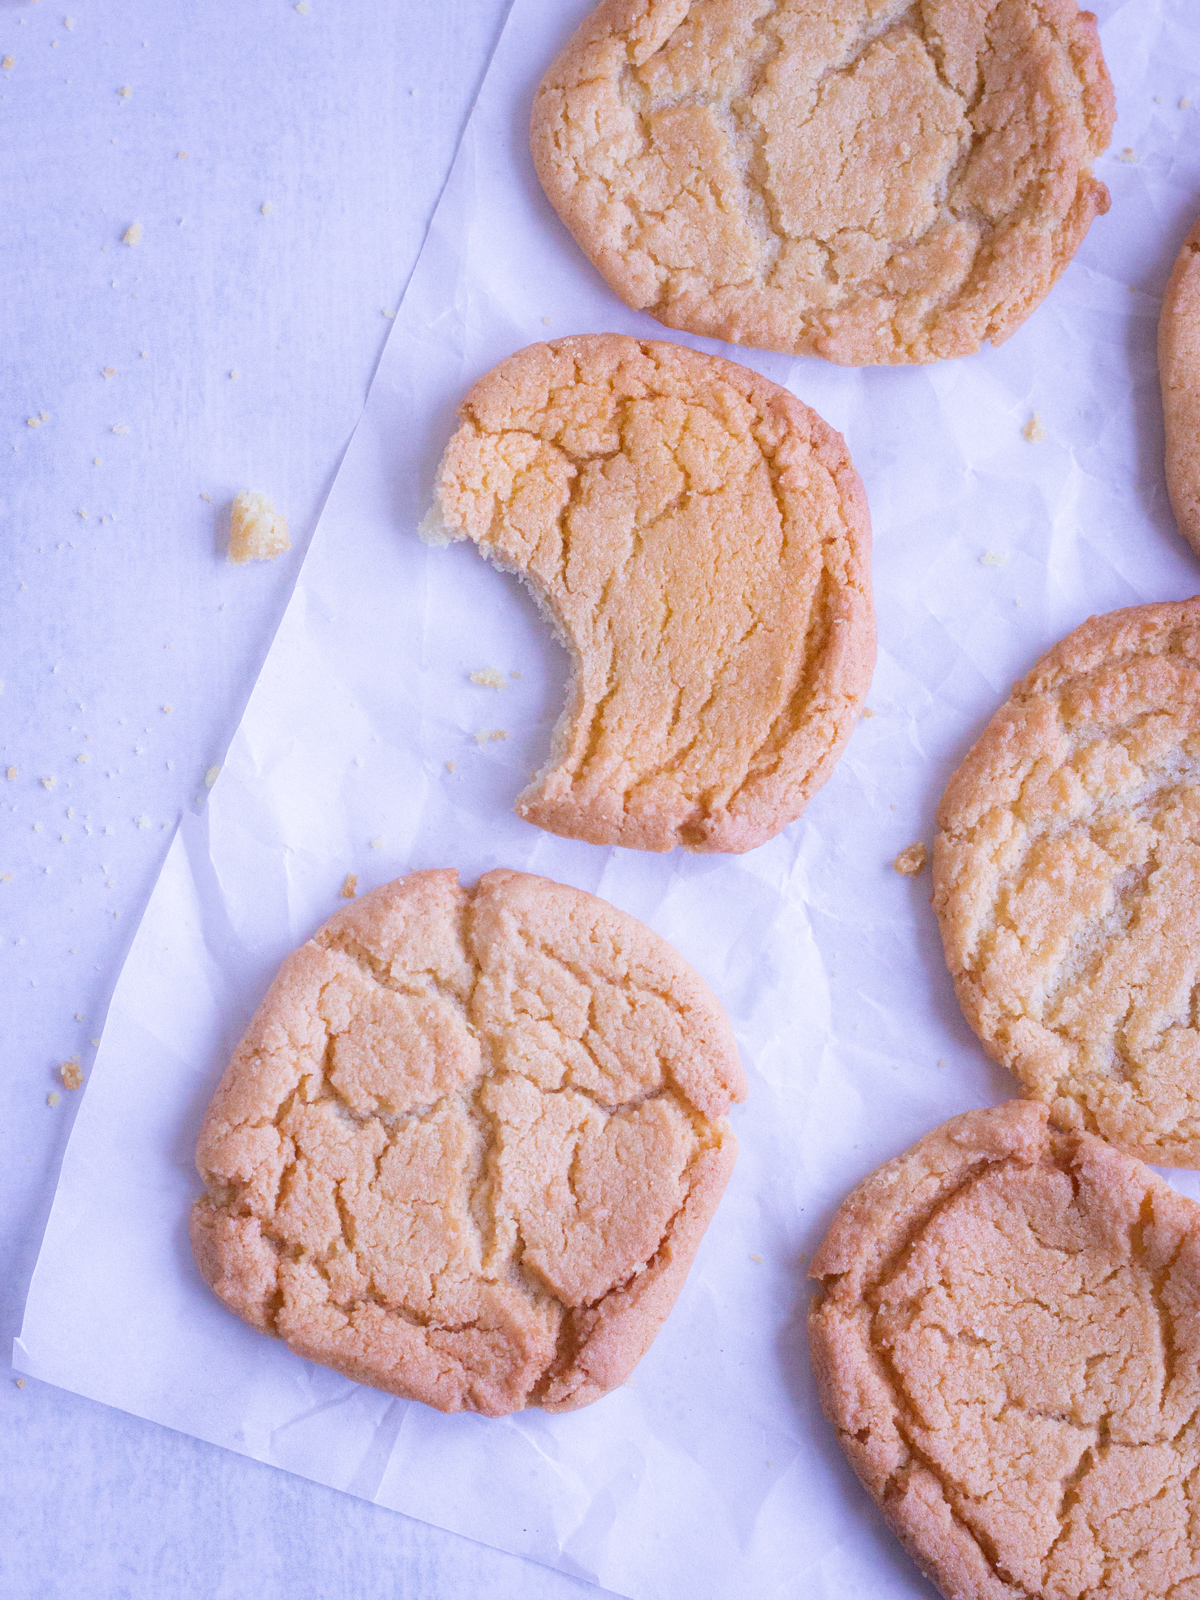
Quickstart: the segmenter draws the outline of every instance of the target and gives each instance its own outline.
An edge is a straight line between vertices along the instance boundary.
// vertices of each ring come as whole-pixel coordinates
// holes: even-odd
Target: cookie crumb
[[[132,88],[128,86],[123,86],[116,91],[120,97],[126,100],[132,97]]]
[[[377,850],[381,850],[384,846],[384,838],[381,836],[368,840],[370,848]]]
[[[129,427],[124,425],[114,425],[111,429],[111,433],[118,435],[127,435],[130,431]]]
[[[297,0],[294,8],[297,12],[303,15],[309,14],[310,8],[306,0]]]
[[[27,426],[33,428],[37,428],[41,426],[41,418],[31,416],[26,419]]]
[[[10,765],[6,770],[6,777],[8,781],[15,781],[18,776],[18,767],[14,765]]]
[[[110,380],[113,376],[117,375],[117,369],[111,367],[102,368],[102,375],[106,380]]]
[[[452,760],[445,760],[445,768],[448,773],[453,773],[455,770],[455,762]]]
[[[144,231],[140,222],[133,222],[126,230],[122,237],[122,243],[132,247],[140,243]]]
[[[10,872],[0,875],[0,883],[7,883],[13,881],[14,874]]]
[[[173,705],[168,703],[161,706],[162,713],[169,714],[173,713]]]
[[[1048,434],[1043,424],[1040,414],[1035,411],[1021,430],[1023,436],[1028,442],[1035,443],[1040,442],[1047,438]]]
[[[217,780],[222,767],[218,764],[212,766],[205,771],[204,781],[206,788],[211,789]]]
[[[272,214],[273,210],[273,204],[269,201],[264,201],[260,207],[260,211],[263,216],[268,216]]]
[[[1189,96],[1185,95],[1179,99],[1179,108],[1183,110],[1188,110],[1191,106],[1191,100]]]
[[[15,64],[15,57],[11,55],[6,55],[0,64],[4,70],[10,70]]]
[[[41,777],[40,781],[41,785],[44,789],[49,790],[53,788],[56,780],[53,775]]]
[[[874,709],[868,706],[863,706],[861,713],[861,718],[873,718],[875,714]]]
[[[924,843],[919,841],[907,847],[898,854],[893,863],[894,870],[901,875],[918,875],[926,865],[928,853]]]
[[[387,320],[394,320],[397,314],[397,310],[391,310],[385,307],[381,309],[381,313]]]
[[[236,496],[232,504],[228,560],[236,564],[242,564],[250,560],[270,560],[291,548],[286,520],[275,508],[267,495],[258,491],[243,491]]]
[[[470,681],[475,684],[499,690],[507,686],[504,675],[499,669],[489,667],[470,673]]]
[[[764,1260],[763,1256],[755,1253],[751,1253],[750,1256],[751,1261],[757,1264],[762,1264]]]
[[[24,1389],[26,1381],[24,1378],[18,1378],[14,1380],[15,1382],[15,1386],[20,1390]]]
[[[507,739],[507,730],[503,729],[493,729],[490,734],[490,740],[493,742],[503,741]]]
[[[1127,147],[1119,153],[1118,159],[1122,162],[1131,164],[1137,162],[1138,158],[1132,148]]]
[[[340,891],[340,897],[347,899],[351,899],[355,898],[357,889],[358,876],[352,873],[348,873],[345,878],[343,885]]]
[[[77,1059],[73,1058],[61,1063],[59,1069],[60,1077],[65,1088],[73,1091],[81,1087],[84,1081],[84,1075]]]
[[[989,550],[982,553],[979,558],[981,564],[990,567],[1001,567],[1007,564],[1009,557],[1006,552]]]
[[[60,1102],[60,1097],[57,1092],[51,1090],[46,1097],[46,1105],[52,1109],[57,1107]]]

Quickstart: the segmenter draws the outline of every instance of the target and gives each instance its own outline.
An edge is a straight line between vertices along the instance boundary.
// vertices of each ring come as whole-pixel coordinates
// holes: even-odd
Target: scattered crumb
[[[6,55],[0,64],[5,70],[11,69],[15,64],[15,57],[11,55]]]
[[[268,496],[260,491],[244,491],[235,496],[232,507],[228,559],[238,565],[251,560],[270,560],[291,547],[285,518],[277,512]]]
[[[516,670],[512,670],[510,673],[510,677],[515,680],[520,679],[522,675],[520,671]]]
[[[117,369],[111,367],[102,368],[102,375],[107,381],[117,374]]]
[[[120,97],[127,100],[131,97],[133,92],[131,87],[127,86],[123,86],[116,91]]]
[[[496,668],[489,667],[478,670],[470,674],[470,681],[475,684],[495,689],[501,689],[507,686],[503,672]]]
[[[947,1062],[943,1059],[939,1059],[936,1064],[938,1069],[945,1069]]]
[[[57,1107],[60,1101],[60,1097],[56,1091],[50,1091],[47,1096],[46,1101],[47,1106],[53,1108]]]
[[[74,1014],[74,1019],[77,1021],[81,1021],[85,1020],[83,1014],[79,1013]]]
[[[764,1256],[754,1253],[750,1253],[750,1259],[757,1264],[762,1264],[764,1260]]]
[[[1007,564],[1009,557],[1006,552],[989,550],[982,553],[979,558],[981,564],[991,567],[1001,567]]]
[[[507,739],[507,730],[503,729],[494,729],[490,735],[490,739],[494,742],[503,741]]]
[[[176,159],[187,159],[189,153],[182,150],[178,152]]]
[[[27,426],[33,428],[37,428],[41,426],[41,419],[38,417],[31,417],[26,418]]]
[[[1119,155],[1118,159],[1122,162],[1127,163],[1136,163],[1138,159],[1132,148],[1126,147]]]
[[[209,494],[201,493],[200,498],[205,501],[211,504],[214,503],[212,498]],[[224,609],[223,605],[220,609]]]
[[[134,818],[135,824],[139,829],[147,829],[150,825],[150,820],[147,816],[143,815]]]
[[[1039,413],[1035,411],[1022,429],[1022,435],[1028,442],[1035,443],[1043,441],[1048,435]]]
[[[84,1076],[79,1063],[77,1059],[73,1058],[61,1063],[59,1071],[62,1082],[65,1088],[69,1090],[76,1090],[81,1087],[84,1081]]]
[[[1153,97],[1154,103],[1159,104],[1163,104],[1163,97],[1161,94],[1157,94]]]
[[[102,460],[99,456],[93,459],[93,466],[98,466],[102,465]]]
[[[232,380],[236,380],[240,378],[240,373],[238,369],[232,369],[229,374],[229,378]]]
[[[86,520],[88,519],[88,514],[87,510],[83,508],[79,508],[76,513],[81,519]]]
[[[487,743],[489,735],[487,730],[479,730],[474,736],[475,744],[480,745]]]
[[[549,326],[551,320],[549,316],[543,316],[541,320],[543,325]]]
[[[101,1041],[99,1037],[93,1037],[90,1041],[93,1047],[98,1047]]]
[[[1190,109],[1191,105],[1191,100],[1189,96],[1185,95],[1179,101],[1179,108],[1185,110]]]
[[[273,206],[270,201],[266,201],[261,204],[260,211],[263,216],[268,216],[272,214]]]
[[[10,872],[0,875],[0,882],[4,883],[11,882],[13,879],[14,874]]]
[[[130,431],[129,427],[124,425],[114,425],[111,429],[111,433],[119,435],[127,435]]]
[[[217,780],[221,770],[220,764],[211,766],[205,773],[204,780],[206,788],[211,789]]]
[[[76,758],[76,763],[83,764],[88,762],[90,758],[87,753],[79,753]]]
[[[378,850],[383,848],[384,844],[384,840],[382,836],[369,840],[369,844],[370,848]]]
[[[894,870],[901,875],[915,875],[920,873],[926,865],[928,852],[924,843],[918,841],[907,847],[898,854],[893,863]]]
[[[147,359],[149,353],[146,349],[139,352],[140,359]]]
[[[864,718],[874,718],[875,713],[872,707],[864,706],[861,712],[861,716]]]
[[[18,1378],[14,1380],[15,1382],[15,1386],[20,1390],[24,1389],[26,1381],[24,1378]],[[9,63],[6,60],[6,65]]]
[[[445,760],[445,768],[448,773],[453,773],[455,770],[455,762],[452,760]]]
[[[47,790],[52,789],[56,781],[53,775],[41,777],[40,782],[42,787]]]
[[[161,709],[163,713],[170,714],[172,713],[174,708],[172,704],[167,703],[162,705]]]
[[[391,310],[386,307],[381,308],[381,313],[386,319],[393,320],[397,314],[397,310]]]
[[[18,776],[18,767],[15,765],[10,765],[6,770],[6,777],[8,781],[15,781]]]
[[[358,876],[352,873],[348,873],[345,878],[343,885],[340,891],[340,897],[347,899],[351,899],[355,898],[357,889]]]
[[[294,9],[299,13],[303,15],[309,14],[310,8],[306,0],[297,0]]]
[[[143,232],[142,225],[138,222],[133,222],[126,230],[122,237],[122,242],[129,246],[135,246],[140,243]]]

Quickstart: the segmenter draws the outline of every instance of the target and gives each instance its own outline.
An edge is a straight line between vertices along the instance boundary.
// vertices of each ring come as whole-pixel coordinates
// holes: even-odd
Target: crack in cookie
[[[1200,1165],[1200,601],[1136,607],[1089,620],[1046,655],[993,718],[952,779],[942,800],[934,852],[934,898],[947,959],[965,1015],[993,1058],[1011,1069],[1064,1127],[1086,1127],[1146,1159],[1168,1165]]]
[[[810,1348],[822,1407],[853,1467],[914,1559],[950,1600],[1185,1596],[1200,1579],[1200,1320],[1200,1209],[1134,1160],[1087,1133],[1053,1130],[1042,1105],[1013,1102],[954,1118],[859,1185],[840,1208],[811,1266],[819,1287],[809,1313]]]
[[[561,1411],[589,1403],[626,1379],[671,1308],[734,1164],[735,1144],[724,1115],[746,1088],[727,1020],[697,975],[651,930],[592,896],[543,879],[499,869],[463,891],[453,871],[420,871],[366,895],[335,916],[285,961],[213,1096],[196,1149],[207,1191],[193,1207],[192,1243],[201,1272],[223,1301],[253,1326],[281,1336],[293,1350],[367,1384],[442,1408],[502,1415],[530,1404]]]
[[[550,67],[534,100],[530,141],[541,185],[572,234],[619,296],[673,328],[853,365],[921,362],[961,355],[1008,337],[1041,301],[1074,254],[1094,216],[1108,209],[1108,192],[1090,170],[1110,138],[1115,105],[1093,18],[1070,0],[738,0],[604,0]]]
[[[555,834],[651,850],[744,851],[766,841],[796,817],[828,776],[855,722],[874,665],[875,633],[869,582],[869,520],[863,490],[841,438],[788,391],[735,364],[677,346],[595,334],[527,348],[495,367],[468,393],[439,471],[436,506],[421,532],[431,543],[470,537],[496,566],[521,576],[570,652],[574,673],[549,760],[516,802],[517,813]]]

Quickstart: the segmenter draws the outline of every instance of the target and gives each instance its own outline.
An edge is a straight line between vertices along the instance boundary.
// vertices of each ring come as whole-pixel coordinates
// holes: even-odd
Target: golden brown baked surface
[[[1166,289],[1159,321],[1158,351],[1166,433],[1166,476],[1171,503],[1180,531],[1200,555],[1200,220],[1196,222],[1182,246]]]
[[[934,896],[946,957],[965,1014],[992,1057],[1011,1069],[1063,1127],[1084,1127],[1147,1159],[1166,1165],[1200,1166],[1200,635],[1200,600],[1135,607],[1088,620],[1043,657],[992,719],[951,780],[940,805],[934,853]]]
[[[1092,15],[1063,0],[603,0],[550,67],[535,98],[530,132],[534,162],[546,193],[577,241],[621,298],[672,328],[853,365],[922,362],[965,354],[1009,336],[1042,300],[1077,249],[1093,217],[1108,208],[1108,192],[1090,170],[1110,138],[1115,106]]]
[[[856,720],[874,666],[875,634],[869,583],[869,519],[863,489],[840,436],[786,390],[741,366],[678,345],[591,334],[523,349],[486,374],[465,398],[438,477],[439,523],[426,538],[472,538],[492,561],[526,581],[571,653],[574,674],[549,761],[516,803],[519,814],[556,834],[652,850],[744,851],[769,839],[796,817],[829,774]]]
[[[465,891],[453,871],[418,871],[355,900],[285,961],[232,1059],[208,1109],[196,1151],[207,1190],[192,1209],[192,1246],[203,1275],[231,1310],[301,1354],[375,1387],[443,1409],[500,1415],[531,1405],[567,1411],[596,1399],[627,1378],[671,1308],[732,1169],[736,1145],[723,1115],[746,1088],[729,1025],[709,991],[678,955],[645,926],[589,894],[536,877],[497,869]]]
[[[916,1562],[950,1600],[1143,1600],[1167,1596],[1188,1600],[1200,1592],[1200,1211],[1139,1163],[1088,1134],[1053,1131],[1040,1104],[1012,1103],[955,1117],[862,1183],[839,1209],[811,1267],[820,1286],[808,1316],[812,1359],[822,1405],[851,1463]]]

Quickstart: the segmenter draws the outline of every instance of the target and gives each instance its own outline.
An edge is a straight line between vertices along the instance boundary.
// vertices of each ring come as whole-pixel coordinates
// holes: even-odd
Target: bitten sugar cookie
[[[1186,1600],[1200,1584],[1200,1205],[1175,1193],[1144,1166],[1087,1134],[1054,1132],[1042,1106],[1016,1103],[955,1117],[866,1180],[843,1203],[811,1266],[821,1286],[809,1314],[810,1348],[822,1405],[851,1464],[918,1565],[950,1600]]]
[[[924,362],[962,355],[1007,338],[1046,296],[1109,196],[1090,168],[1109,142],[1115,105],[1093,17],[1067,0],[662,0],[604,0],[550,67],[535,98],[530,135],[534,161],[546,194],[580,245],[621,298],[673,328],[851,365]]]
[[[493,368],[467,395],[440,469],[435,512],[421,531],[433,543],[470,536],[493,563],[523,577],[571,653],[574,674],[549,761],[517,800],[517,813],[555,834],[650,850],[745,851],[771,838],[796,817],[828,776],[856,720],[874,666],[875,636],[869,585],[869,520],[863,489],[840,436],[786,390],[739,365],[674,345],[598,334],[529,347]]]
[[[624,1381],[669,1313],[734,1164],[735,1143],[723,1115],[746,1088],[728,1022],[706,987],[674,951],[645,926],[589,894],[540,878],[499,869],[464,891],[452,870],[420,871],[372,892],[336,915],[285,961],[218,1086],[198,1140],[197,1165],[208,1187],[192,1211],[192,1243],[201,1272],[224,1302],[254,1327],[280,1335],[295,1352],[372,1386],[440,1408],[502,1415],[532,1404],[554,1412],[583,1406]]]
[[[1166,475],[1171,504],[1180,530],[1200,555],[1200,221],[1196,222],[1184,243],[1167,286],[1160,317],[1158,351],[1166,432]]]
[[[934,854],[934,896],[945,952],[965,1014],[992,1057],[1010,1068],[1063,1127],[1084,1127],[1157,1164],[1200,1167],[1200,600],[1137,607],[1090,619],[1044,656],[994,717],[951,780],[940,806]]]

